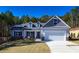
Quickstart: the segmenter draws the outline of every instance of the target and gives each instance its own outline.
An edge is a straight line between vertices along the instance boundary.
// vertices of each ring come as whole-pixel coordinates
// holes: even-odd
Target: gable
[[[43,26],[40,22],[35,22],[37,23],[28,22],[30,23],[18,24],[20,25],[15,25],[11,27],[11,30],[17,30],[30,29],[35,28],[39,28]]]
[[[48,19],[50,20],[45,23],[37,22],[38,23],[33,23],[31,22],[22,24],[16,25],[12,27],[13,30],[18,29],[24,29],[35,28],[48,27],[52,28],[55,27],[63,27],[70,28],[70,26],[69,26],[61,19],[57,16],[54,17],[50,18],[52,19]],[[14,28],[13,29],[13,27],[14,27]]]
[[[56,16],[54,17],[53,17],[47,22],[46,23],[43,27],[61,27],[61,26],[65,27],[69,27],[70,28],[63,20]]]

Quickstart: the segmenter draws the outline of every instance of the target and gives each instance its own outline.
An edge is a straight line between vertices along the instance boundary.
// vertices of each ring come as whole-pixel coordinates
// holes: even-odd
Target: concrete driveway
[[[70,52],[74,53],[75,52],[79,53],[79,45],[76,44],[68,41],[49,41],[45,43],[49,46],[51,52],[62,52],[60,53],[65,52],[69,53],[67,52],[71,53]]]

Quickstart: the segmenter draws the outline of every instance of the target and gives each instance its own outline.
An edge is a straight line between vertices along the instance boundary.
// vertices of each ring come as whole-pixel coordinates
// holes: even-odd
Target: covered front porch
[[[35,39],[35,41],[41,41],[41,30],[25,30],[24,32],[24,36],[23,34],[24,38],[28,38]]]

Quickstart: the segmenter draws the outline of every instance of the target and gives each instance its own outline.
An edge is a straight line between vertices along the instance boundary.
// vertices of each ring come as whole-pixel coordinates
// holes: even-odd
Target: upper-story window
[[[41,27],[42,27],[41,23],[40,26]]]
[[[40,25],[41,24],[37,23],[37,27],[40,27]]]
[[[53,22],[54,26],[55,25],[58,23],[58,19],[54,19]]]
[[[40,22],[37,22],[37,27],[40,27]]]
[[[32,24],[32,27],[36,27],[36,25]]]
[[[32,22],[29,22],[29,25],[31,29],[32,27]]]

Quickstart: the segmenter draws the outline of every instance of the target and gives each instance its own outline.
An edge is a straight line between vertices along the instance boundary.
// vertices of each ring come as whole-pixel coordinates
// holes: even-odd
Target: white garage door
[[[66,32],[64,31],[44,31],[45,33],[45,40],[49,40],[58,41],[62,41],[66,40]]]

